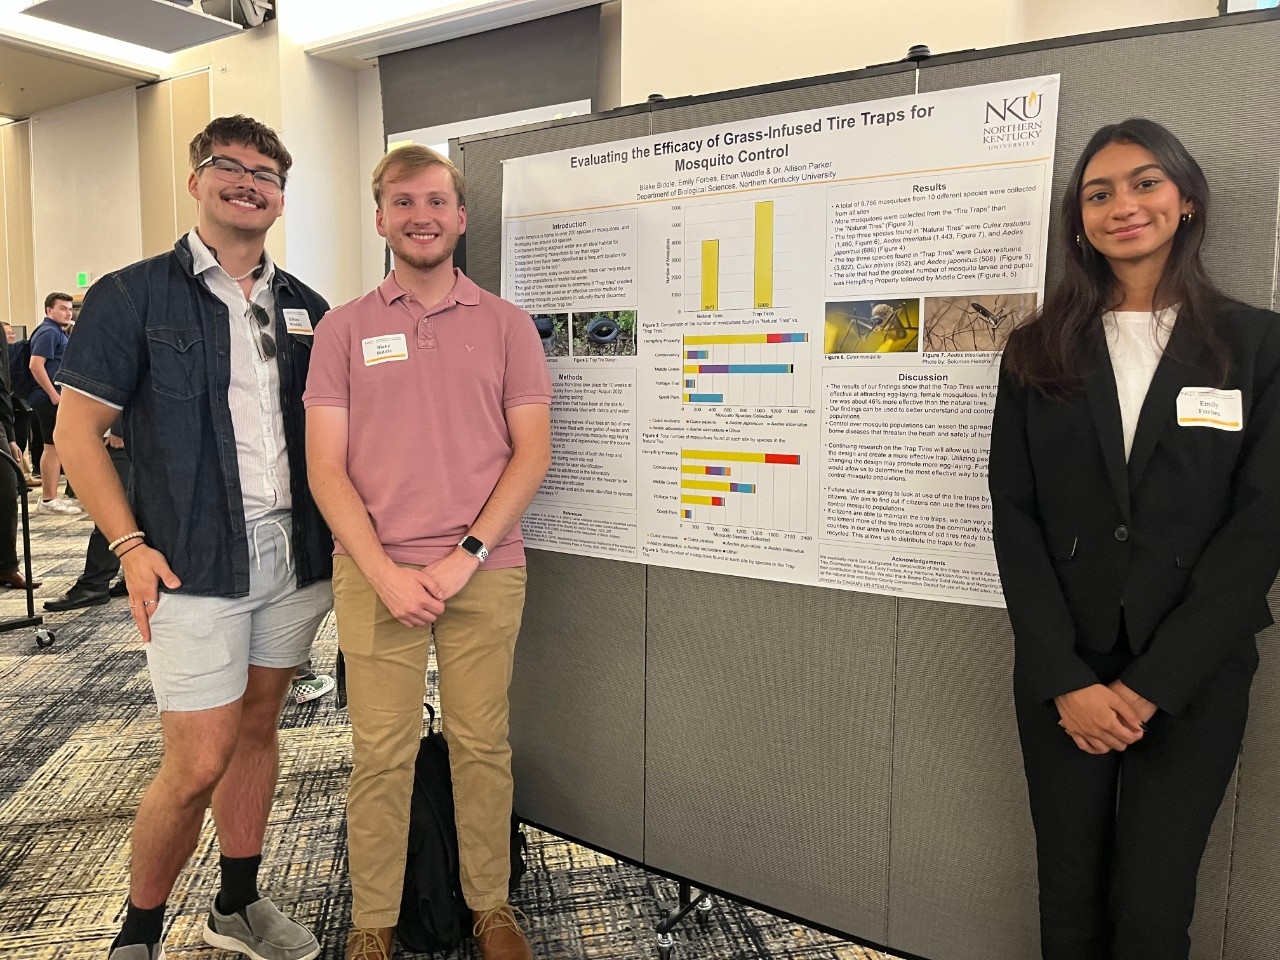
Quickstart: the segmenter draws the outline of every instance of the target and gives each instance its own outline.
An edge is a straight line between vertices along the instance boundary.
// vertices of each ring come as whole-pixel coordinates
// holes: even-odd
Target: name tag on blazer
[[[1242,395],[1240,389],[1225,390],[1203,387],[1183,387],[1178,396],[1176,407],[1178,425],[1186,427],[1207,427],[1230,431],[1241,431],[1243,424]]]
[[[313,327],[309,315],[305,309],[285,308],[283,313],[288,333],[296,335],[314,335]]]

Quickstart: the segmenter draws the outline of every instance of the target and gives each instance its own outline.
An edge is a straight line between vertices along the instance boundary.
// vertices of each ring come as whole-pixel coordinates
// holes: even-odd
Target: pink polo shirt
[[[505,417],[506,408],[532,403],[550,404],[550,377],[538,333],[528,313],[481,289],[457,269],[455,284],[448,297],[428,309],[398,285],[392,272],[374,291],[330,311],[316,329],[304,406],[341,406],[349,409],[348,475],[368,510],[381,544],[393,561],[426,565],[451,553],[479,514],[513,454]],[[521,531],[518,523],[500,544],[491,544],[485,568],[517,567],[525,563]],[[335,540],[335,553],[347,553]]]

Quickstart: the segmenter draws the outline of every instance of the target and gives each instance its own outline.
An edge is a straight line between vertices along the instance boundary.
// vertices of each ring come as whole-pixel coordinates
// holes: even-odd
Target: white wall
[[[1019,41],[1020,0],[793,0],[787,4],[769,0],[622,0],[622,103],[638,103],[654,92],[671,98],[851,70],[902,59],[913,44],[928,44],[935,53],[1008,44]]]
[[[374,207],[370,184],[372,171],[385,152],[380,81],[379,71],[375,68],[361,73],[358,77],[360,172],[358,203],[358,214],[361,250],[362,289],[368,290],[380,283],[385,273],[385,241],[377,233],[374,223]]]
[[[93,279],[141,258],[141,237],[138,144],[134,89],[109,93],[33,116],[31,123],[32,179],[32,227],[36,289],[39,299],[55,289],[76,294],[76,272],[89,271]]]
[[[1085,33],[1152,24],[1213,17],[1218,14],[1218,0],[1098,0],[1021,0],[1022,20],[1019,29],[1022,40],[1036,40],[1069,36]]]
[[[968,49],[985,49],[1014,43],[1217,15],[1217,0],[791,0],[622,0],[622,104],[642,102],[651,92],[670,97],[707,93],[850,70],[901,59],[912,44],[927,44],[935,54]]]
[[[281,95],[280,44],[276,23],[272,23],[228,38],[179,52],[173,55],[168,76],[176,76],[207,68],[210,78],[211,117],[239,114],[251,116],[281,133]],[[268,234],[267,247],[273,258],[284,268],[289,269],[284,218],[280,219]],[[179,226],[184,233],[193,223]]]
[[[308,56],[292,35],[286,9],[280,13],[280,133],[295,160],[289,181],[283,218],[288,242],[288,269],[336,305],[361,294],[360,212],[358,186],[360,182],[359,113],[357,102],[357,72],[335,63]]]

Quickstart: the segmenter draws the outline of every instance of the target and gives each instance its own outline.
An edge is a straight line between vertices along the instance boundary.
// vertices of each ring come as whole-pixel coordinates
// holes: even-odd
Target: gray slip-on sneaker
[[[134,944],[126,946],[117,947],[110,952],[108,960],[165,960],[165,953],[162,943],[150,946]]]
[[[230,915],[220,913],[214,900],[203,933],[205,942],[212,946],[242,954],[254,960],[313,960],[320,952],[318,941],[306,928],[282,914],[269,898],[263,897],[242,910]]]

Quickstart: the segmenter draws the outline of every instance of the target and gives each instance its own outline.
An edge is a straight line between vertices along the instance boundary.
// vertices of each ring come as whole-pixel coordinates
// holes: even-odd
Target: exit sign
[[[91,276],[89,272],[78,272],[76,275],[76,284],[79,289],[87,288],[91,282]]]

